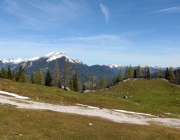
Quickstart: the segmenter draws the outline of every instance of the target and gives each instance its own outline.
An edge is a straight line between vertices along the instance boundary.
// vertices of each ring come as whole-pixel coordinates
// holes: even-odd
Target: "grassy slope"
[[[180,130],[175,129],[163,126],[155,125],[144,126],[138,125],[115,123],[107,120],[70,114],[66,114],[49,111],[43,111],[20,109],[10,106],[4,105],[0,105],[0,139],[6,140],[7,139],[55,139],[94,139],[150,139],[179,139],[180,135]],[[42,101],[59,104],[61,103],[71,105],[75,103],[80,103],[104,107],[130,110],[150,113],[171,112],[176,114],[180,114],[179,109],[179,101],[174,98],[180,98],[180,88],[167,82],[162,80],[158,81],[145,80],[133,81],[128,81],[122,84],[117,85],[109,89],[100,92],[83,94],[61,90],[61,89],[28,84],[23,84],[7,80],[0,79],[0,90],[7,91],[30,97],[35,101],[37,96]],[[122,99],[127,92],[134,97],[127,99]],[[86,125],[90,122],[94,125],[91,127]],[[112,96],[113,92],[117,96]],[[17,134],[23,134],[21,136]]]
[[[24,84],[11,81],[3,79],[0,79],[0,90],[2,90],[14,93],[21,95],[27,96],[34,100],[38,100],[51,103],[69,105],[74,105],[75,103],[79,103],[96,106],[114,109],[122,109],[141,112],[154,114],[173,113],[177,118],[180,114],[180,87],[169,83],[169,82],[162,80],[144,80],[128,81],[124,83],[115,86],[109,89],[93,93],[88,93],[82,94],[75,92],[69,91],[65,91],[58,88],[52,87],[48,87],[30,84]],[[128,96],[132,95],[132,98],[124,99],[123,98],[128,91]]]
[[[0,139],[3,140],[15,139],[34,140],[36,139],[51,140],[63,139],[72,140],[76,139],[81,140],[106,140],[111,139],[113,140],[118,139],[125,140],[125,139],[129,140],[136,139],[140,140],[149,139],[149,140],[156,139],[164,139],[162,140],[171,139],[179,139],[180,135],[180,130],[167,127],[163,126],[153,125],[153,124],[148,126],[116,123],[106,120],[101,120],[103,119],[82,116],[69,114],[70,115],[49,111],[42,111],[32,110],[18,109],[12,106],[0,105]],[[88,126],[86,125],[91,122],[94,126]]]

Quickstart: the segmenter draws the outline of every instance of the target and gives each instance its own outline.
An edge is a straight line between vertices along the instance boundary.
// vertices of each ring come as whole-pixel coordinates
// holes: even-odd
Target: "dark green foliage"
[[[26,83],[28,80],[27,81],[27,76],[25,71],[22,66],[20,66],[18,71],[16,72],[15,76],[15,80],[18,82]]]
[[[69,88],[73,91],[74,91],[74,87],[71,77],[69,83]]]
[[[9,79],[13,79],[13,77],[10,66],[8,66],[7,77]]]
[[[147,73],[147,79],[150,79],[151,75],[150,77],[150,70],[148,66]]]
[[[121,82],[123,79],[122,73],[122,69],[120,68],[117,78],[117,82]]]
[[[7,73],[5,69],[3,68],[5,67],[2,67],[1,72],[1,78],[7,78]]]
[[[170,79],[170,75],[169,70],[170,69],[166,68],[165,75],[165,79],[169,80]]]
[[[137,71],[138,70],[134,69],[134,74],[133,78],[137,78]]]
[[[78,80],[76,72],[74,70],[73,79],[73,85],[74,91],[77,91],[78,93]]]
[[[86,90],[86,86],[84,85],[83,84],[82,93]]]
[[[45,86],[52,86],[52,80],[49,70],[46,75],[45,82]]]
[[[32,74],[30,78],[30,83],[35,84],[34,77]]]

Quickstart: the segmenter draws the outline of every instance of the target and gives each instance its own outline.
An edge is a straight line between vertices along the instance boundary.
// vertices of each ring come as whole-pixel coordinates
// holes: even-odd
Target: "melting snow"
[[[0,91],[0,95],[1,94],[12,96],[19,99],[29,99],[29,97],[21,96],[16,94],[3,91]]]

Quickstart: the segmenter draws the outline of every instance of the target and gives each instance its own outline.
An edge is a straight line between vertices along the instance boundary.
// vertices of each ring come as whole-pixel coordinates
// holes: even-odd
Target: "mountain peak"
[[[17,64],[22,62],[23,60],[20,58],[16,58],[18,59],[0,59],[0,61],[2,61],[4,63],[8,63]]]
[[[43,57],[48,58],[47,62],[55,60],[62,57],[67,57],[65,53],[63,52],[51,52],[47,54]]]

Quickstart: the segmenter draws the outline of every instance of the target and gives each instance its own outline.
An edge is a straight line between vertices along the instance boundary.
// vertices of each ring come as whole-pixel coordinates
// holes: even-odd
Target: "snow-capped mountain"
[[[35,73],[37,69],[39,69],[44,72],[44,76],[48,69],[53,76],[53,71],[55,66],[55,62],[57,59],[59,66],[60,74],[62,75],[63,70],[64,62],[67,62],[68,64],[69,72],[69,76],[71,76],[74,70],[75,71],[76,71],[78,75],[78,76],[82,82],[86,82],[87,81],[91,78],[92,74],[98,79],[100,79],[104,76],[106,76],[107,79],[111,79],[116,77],[118,73],[120,68],[121,68],[123,73],[125,72],[126,68],[129,65],[110,64],[102,65],[97,65],[89,66],[77,59],[73,59],[67,56],[65,53],[61,52],[51,52],[42,57],[36,57],[24,60],[20,59],[22,58],[14,59],[0,59],[0,70],[3,66],[6,70],[7,69],[9,65],[14,72],[17,72],[21,64],[23,67],[28,75],[31,75]],[[165,72],[165,68],[151,65],[146,65],[140,67],[145,68],[143,67],[148,66],[150,68],[150,72],[153,73],[157,72],[160,68],[161,69]],[[133,67],[135,69],[136,67],[137,66]]]

